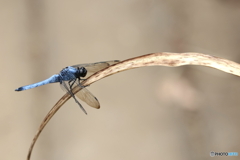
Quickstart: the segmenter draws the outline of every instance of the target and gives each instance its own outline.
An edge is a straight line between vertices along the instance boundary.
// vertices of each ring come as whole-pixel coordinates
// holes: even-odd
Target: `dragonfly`
[[[106,61],[93,63],[80,64],[66,67],[59,72],[59,74],[55,74],[53,75],[49,78],[45,80],[32,84],[20,87],[14,90],[17,91],[21,91],[30,89],[34,88],[51,83],[60,83],[61,88],[72,96],[76,102],[85,114],[87,114],[86,110],[83,107],[76,98],[72,91],[73,88],[78,85],[82,88],[79,92],[76,93],[77,98],[78,98],[86,103],[91,107],[99,109],[100,105],[98,99],[88,90],[83,86],[80,84],[87,78],[93,74],[101,70],[110,66],[111,65],[119,62],[119,60],[114,60],[110,61]],[[84,77],[85,79],[82,78]]]

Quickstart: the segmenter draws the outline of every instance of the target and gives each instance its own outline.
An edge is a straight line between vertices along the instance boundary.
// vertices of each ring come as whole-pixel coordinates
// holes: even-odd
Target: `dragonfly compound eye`
[[[80,74],[80,77],[85,77],[87,73],[87,70],[83,67],[82,66],[79,70]]]

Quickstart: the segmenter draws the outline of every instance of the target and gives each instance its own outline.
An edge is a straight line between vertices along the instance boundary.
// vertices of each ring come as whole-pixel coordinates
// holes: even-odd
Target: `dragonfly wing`
[[[66,85],[69,83],[65,83],[63,80],[62,83],[60,83],[61,88],[72,96],[72,99],[73,97],[75,101],[83,111],[86,115],[87,113],[86,111],[81,104],[79,103],[75,97],[75,96],[70,89],[69,85]]]
[[[71,66],[76,68],[79,67],[79,68],[82,67],[86,68],[87,72],[87,74],[85,78],[86,78],[93,74],[94,73],[99,71],[110,66],[110,65],[120,62],[119,60],[114,60],[110,61],[106,61],[93,63],[90,63],[82,64],[75,65]]]
[[[80,91],[75,94],[75,96],[86,103],[90,106],[94,108],[100,109],[98,108],[100,108],[100,104],[98,100],[90,91],[85,88],[82,88]],[[60,83],[61,88],[65,91],[68,92],[68,90],[61,84]],[[77,82],[75,82],[72,88],[74,88],[77,84]],[[66,84],[68,88],[70,88],[68,83],[64,83]]]
[[[80,90],[77,94],[76,92],[76,97],[77,97],[86,103],[90,106],[94,108],[99,109],[100,107],[99,101],[98,100],[90,91],[85,88],[82,88],[81,91]]]

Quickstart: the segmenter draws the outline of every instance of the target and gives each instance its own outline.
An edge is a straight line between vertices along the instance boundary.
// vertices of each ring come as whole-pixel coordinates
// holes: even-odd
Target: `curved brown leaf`
[[[221,58],[200,53],[173,53],[164,52],[160,53],[154,53],[128,59],[120,62],[116,64],[110,66],[92,75],[88,78],[82,83],[83,86],[87,86],[105,77],[127,70],[141,67],[150,66],[158,66],[156,65],[163,66],[174,67],[186,65],[198,65],[210,67],[229,73],[235,75],[240,76],[240,65],[232,61]],[[28,153],[27,160],[30,160],[31,154],[34,146],[40,134],[46,125],[53,116],[67,100],[71,98],[71,95],[65,94],[53,107],[46,116],[40,126],[33,140]],[[73,90],[74,94],[81,90],[77,85]]]

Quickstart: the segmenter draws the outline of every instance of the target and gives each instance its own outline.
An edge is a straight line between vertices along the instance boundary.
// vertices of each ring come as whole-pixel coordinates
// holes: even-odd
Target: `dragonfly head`
[[[79,68],[78,66],[78,73],[77,77],[85,77],[87,73],[87,70],[83,67]]]

